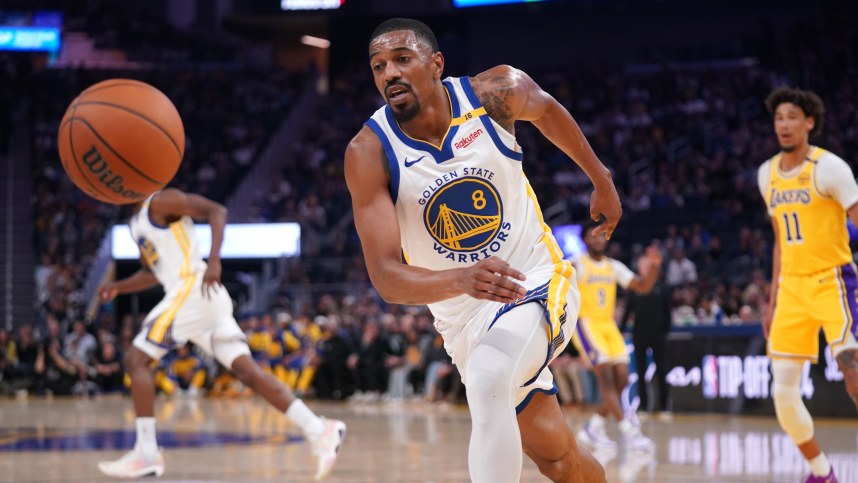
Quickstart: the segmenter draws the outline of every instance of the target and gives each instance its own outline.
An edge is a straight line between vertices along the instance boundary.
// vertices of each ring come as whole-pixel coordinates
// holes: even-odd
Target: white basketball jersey
[[[132,236],[140,251],[142,260],[153,273],[168,294],[188,282],[190,278],[199,278],[207,267],[200,254],[192,219],[186,216],[166,226],[154,224],[149,215],[149,205],[155,193],[146,199],[141,208],[130,220],[130,228]]]
[[[574,273],[543,220],[537,200],[522,169],[523,154],[513,135],[494,122],[481,105],[467,77],[444,79],[443,84],[448,94],[453,120],[440,146],[411,138],[401,130],[388,106],[382,106],[366,123],[381,140],[390,168],[390,187],[401,233],[401,244],[406,262],[412,265],[434,270],[466,267],[491,256],[497,256],[509,262],[512,267],[526,274],[525,288],[532,290],[550,282],[555,274],[568,279]],[[436,318],[446,322],[468,321],[486,302],[464,295],[428,305]]]

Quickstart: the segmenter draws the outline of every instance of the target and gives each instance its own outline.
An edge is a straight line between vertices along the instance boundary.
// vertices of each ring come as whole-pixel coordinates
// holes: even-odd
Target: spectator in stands
[[[93,381],[98,387],[100,391],[109,393],[124,390],[123,381],[124,371],[117,353],[115,343],[109,340],[102,343],[94,358],[93,365],[91,372]]]
[[[18,337],[16,346],[17,354],[17,376],[21,381],[21,388],[29,392],[35,390],[36,377],[35,366],[40,348],[33,335],[32,327],[28,325],[21,325],[18,330]]]
[[[369,321],[364,325],[362,337],[355,353],[351,354],[348,360],[348,365],[352,372],[358,392],[354,397],[359,401],[373,402],[379,400],[383,392],[387,389],[388,371],[386,364],[387,357],[393,353],[387,339],[381,336],[379,324],[374,321]]]
[[[692,283],[697,282],[698,277],[696,267],[692,261],[687,258],[684,248],[674,247],[671,260],[668,263],[666,273],[666,282],[669,287],[674,287],[688,283]]]

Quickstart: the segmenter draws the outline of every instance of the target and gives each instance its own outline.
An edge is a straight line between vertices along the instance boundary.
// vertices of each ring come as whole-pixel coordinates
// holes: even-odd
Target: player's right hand
[[[774,309],[773,307],[769,306],[765,313],[763,317],[762,324],[763,333],[766,340],[768,340],[773,317]]]
[[[117,284],[113,283],[108,283],[101,286],[97,289],[98,296],[102,303],[106,303],[109,302],[118,296],[119,290]]]
[[[513,280],[525,281],[525,275],[517,270],[513,269],[505,260],[497,257],[490,257],[464,269],[460,282],[464,293],[478,299],[497,301],[505,304],[512,303],[523,298],[527,293],[526,289]]]
[[[620,199],[613,182],[609,182],[595,188],[591,195],[590,202],[590,213],[591,217],[594,221],[598,221],[603,215],[606,220],[598,226],[592,232],[595,237],[604,234],[608,240],[609,240],[618,223],[622,213],[622,208]]]

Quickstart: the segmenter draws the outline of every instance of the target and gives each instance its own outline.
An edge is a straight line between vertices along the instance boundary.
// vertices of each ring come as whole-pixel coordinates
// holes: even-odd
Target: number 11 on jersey
[[[787,243],[802,243],[803,239],[801,233],[799,219],[797,213],[793,212],[788,214],[784,212],[783,216],[786,238]]]

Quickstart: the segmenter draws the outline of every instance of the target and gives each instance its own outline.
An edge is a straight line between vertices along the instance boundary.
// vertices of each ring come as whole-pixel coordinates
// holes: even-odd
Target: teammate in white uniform
[[[599,161],[569,113],[522,72],[508,66],[495,67],[473,78],[442,78],[444,60],[431,29],[415,20],[393,19],[382,23],[370,37],[369,60],[376,86],[388,104],[377,111],[348,146],[345,156],[345,175],[352,197],[356,224],[371,279],[382,298],[393,303],[429,305],[446,346],[465,382],[472,421],[469,467],[472,480],[481,483],[518,482],[522,465],[522,448],[552,481],[604,481],[604,471],[588,452],[580,453],[555,397],[556,388],[546,365],[568,343],[580,305],[572,268],[543,221],[539,206],[522,168],[522,153],[513,135],[515,120],[528,120],[586,171],[595,186],[590,215],[607,219],[596,231],[610,236],[621,214],[620,202],[608,170]]]
[[[110,476],[128,478],[164,474],[164,461],[156,443],[154,409],[155,391],[151,363],[162,358],[172,349],[189,341],[216,357],[220,363],[232,370],[240,381],[256,391],[301,428],[309,440],[318,459],[316,479],[321,479],[329,473],[333,466],[346,429],[344,423],[318,417],[275,378],[261,370],[252,359],[244,335],[234,319],[231,298],[221,284],[220,252],[227,218],[227,208],[206,198],[169,189],[152,195],[139,205],[130,223],[131,233],[141,252],[142,269],[126,279],[104,285],[98,289],[101,300],[106,303],[119,295],[145,290],[159,284],[163,286],[166,296],[149,314],[124,359],[125,367],[132,380],[132,396],[137,417],[136,422],[137,439],[134,449],[116,461],[99,463],[99,470]],[[200,254],[191,217],[208,220],[212,230],[212,242],[208,262],[204,262]]]

